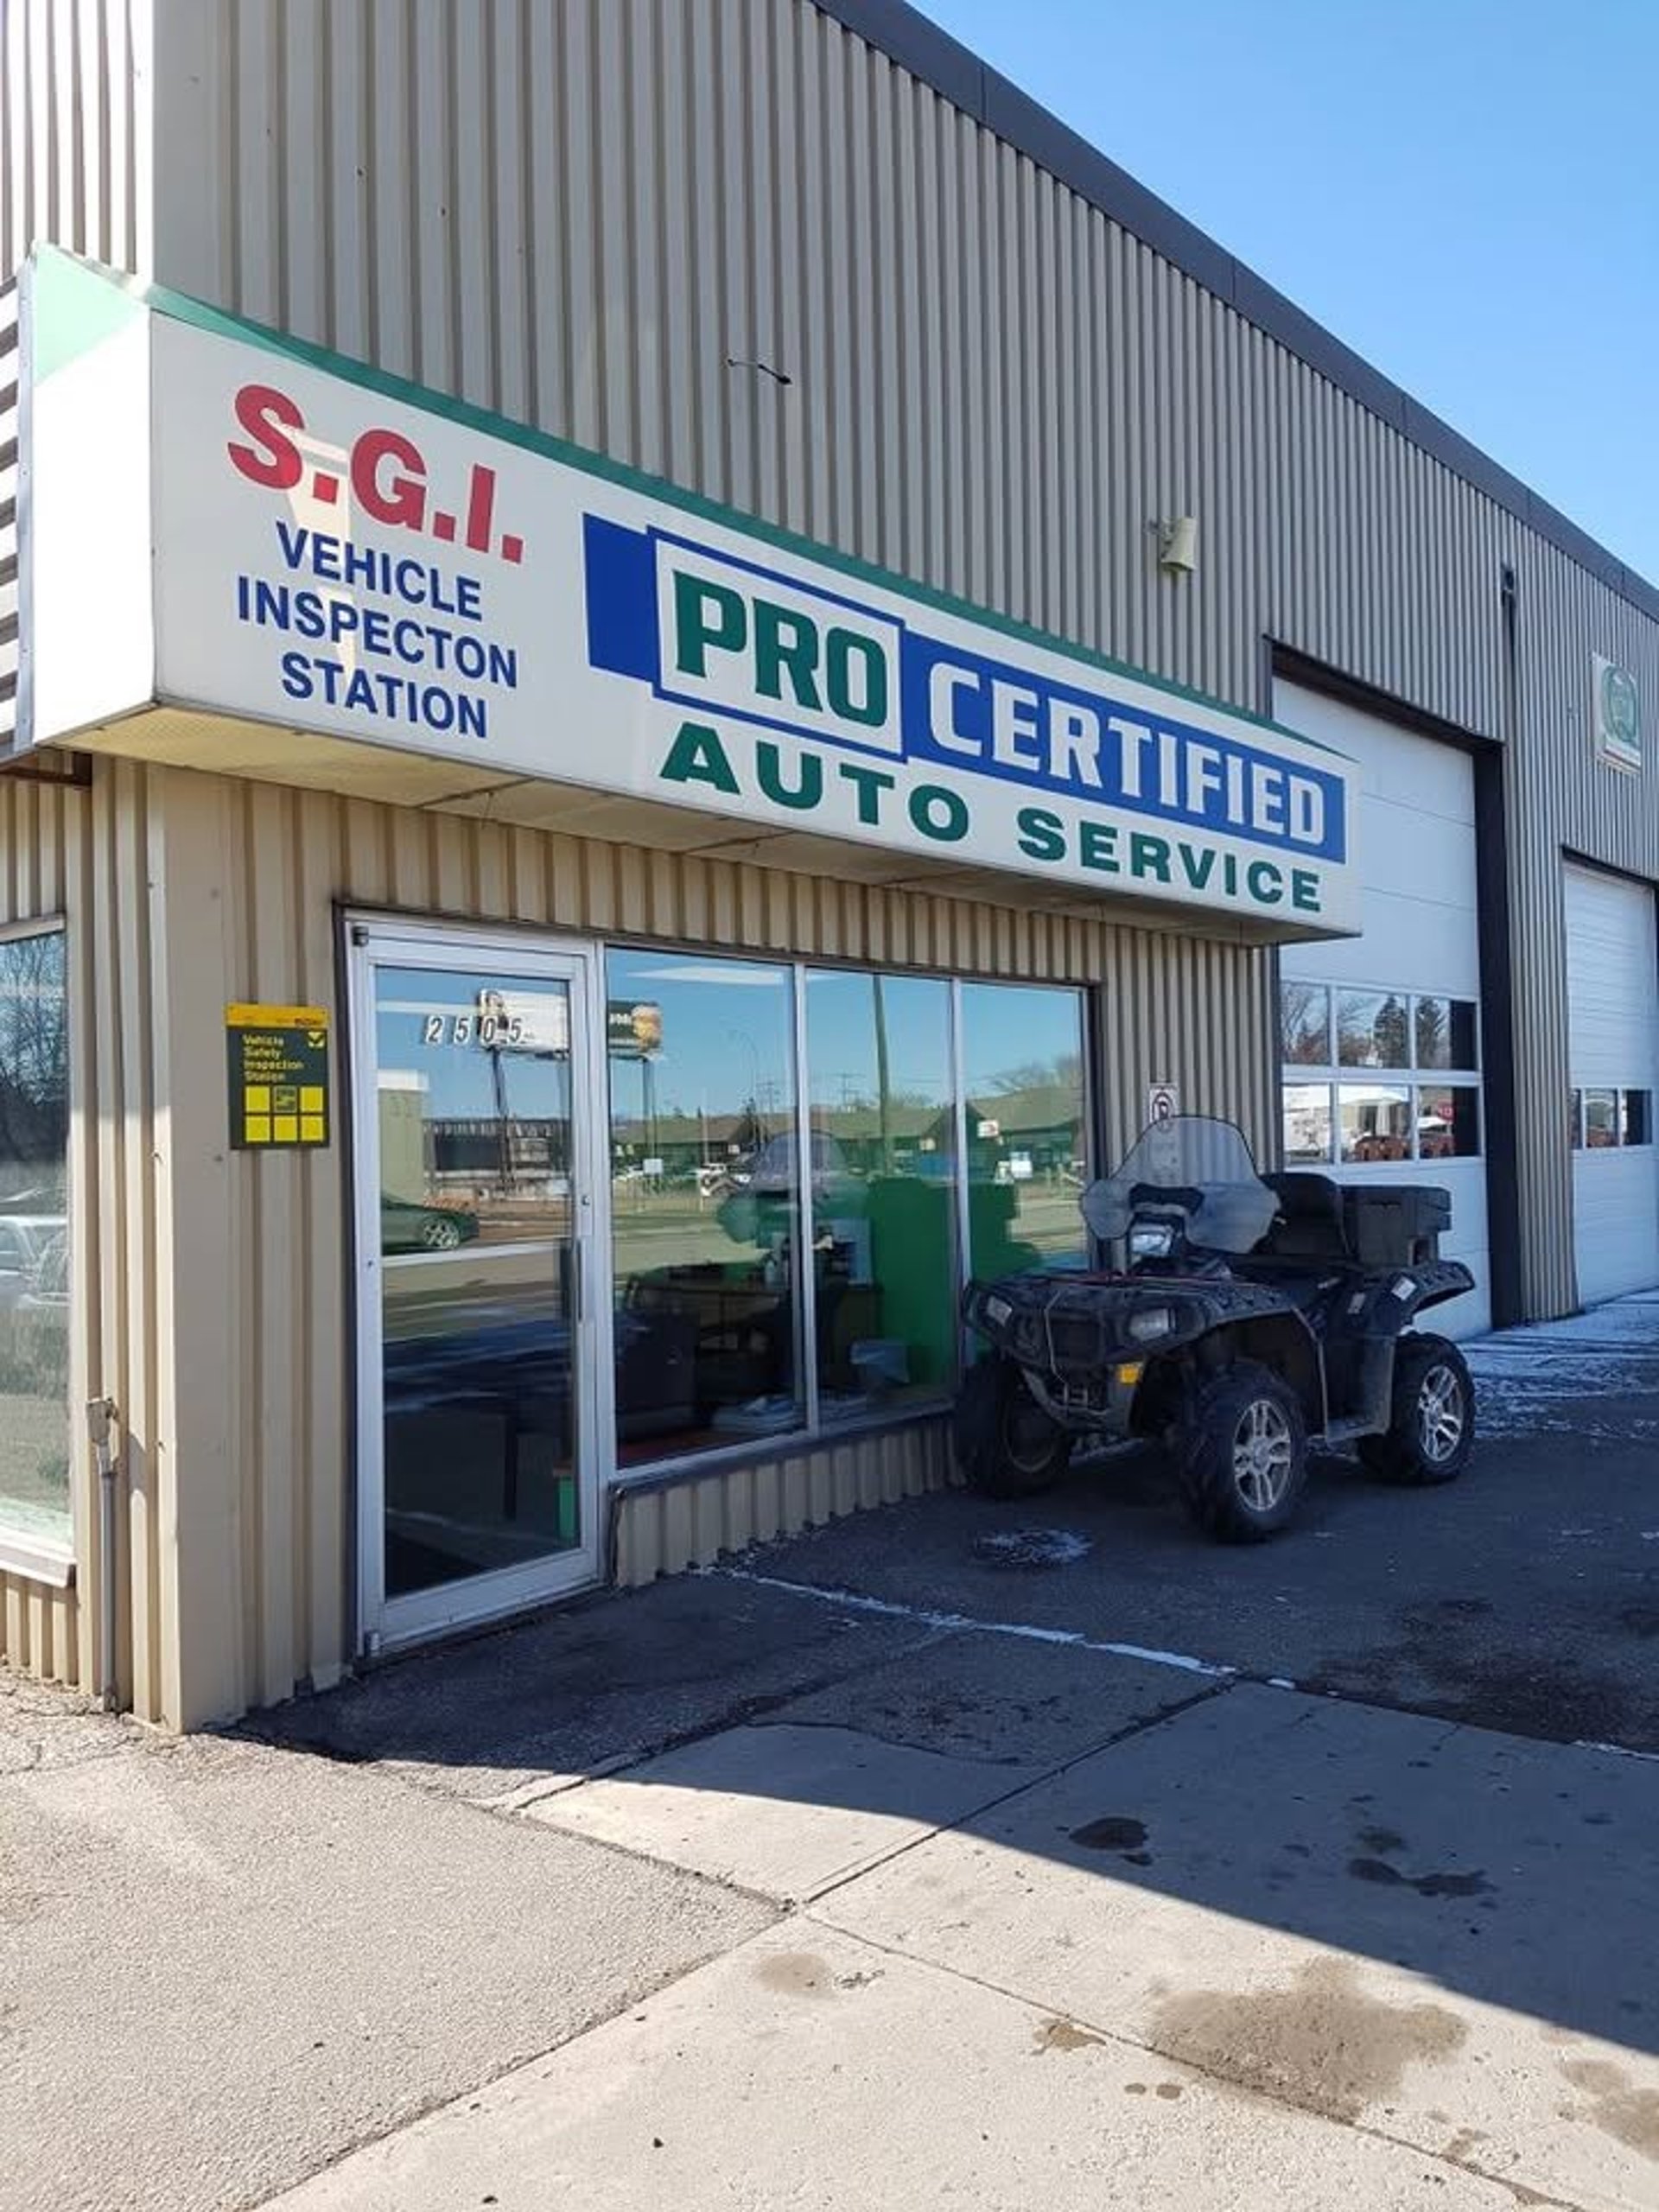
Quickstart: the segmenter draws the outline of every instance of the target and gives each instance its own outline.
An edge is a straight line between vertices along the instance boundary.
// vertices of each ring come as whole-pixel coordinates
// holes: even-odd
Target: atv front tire
[[[1300,1401],[1274,1370],[1259,1363],[1240,1360],[1204,1384],[1195,1395],[1179,1443],[1180,1473],[1185,1497],[1194,1520],[1222,1541],[1261,1541],[1281,1530],[1295,1512],[1306,1477],[1306,1428]]]
[[[1474,1395],[1471,1375],[1462,1354],[1452,1342],[1438,1335],[1414,1332],[1401,1338],[1395,1349],[1390,1425],[1386,1433],[1361,1439],[1357,1450],[1363,1466],[1379,1478],[1400,1486],[1426,1487],[1455,1480],[1466,1465],[1474,1442]]]
[[[1071,1437],[1046,1414],[1033,1397],[1018,1365],[1008,1360],[995,1357],[980,1361],[968,1370],[957,1395],[953,1415],[953,1445],[957,1465],[969,1486],[989,1497],[1008,1499],[1033,1497],[1052,1487],[1064,1472],[1071,1453]]]

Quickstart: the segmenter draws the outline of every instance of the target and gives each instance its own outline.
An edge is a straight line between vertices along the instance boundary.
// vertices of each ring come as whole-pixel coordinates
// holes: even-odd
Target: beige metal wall
[[[1149,1077],[1169,1076],[1196,1109],[1243,1105],[1259,1138],[1272,1124],[1266,957],[1242,948],[626,847],[181,771],[99,761],[90,791],[62,794],[0,779],[0,912],[67,913],[74,985],[77,1279],[103,1293],[75,1354],[77,1384],[112,1393],[122,1408],[132,1525],[123,1573],[122,1683],[142,1715],[188,1726],[332,1679],[349,1656],[352,1521],[346,1166],[343,1142],[323,1155],[232,1154],[226,1146],[223,1007],[240,999],[338,1005],[336,913],[340,904],[597,934],[609,932],[988,976],[1099,983],[1106,1031],[1110,1141],[1124,1141]],[[920,1423],[872,1448],[837,1444],[714,1478],[697,1497],[656,1493],[630,1503],[617,1528],[618,1572],[629,1581],[939,1478],[938,1431]],[[7,1611],[3,1651],[36,1669],[91,1681],[90,1605],[14,1620]],[[84,1591],[96,1588],[91,1468],[76,1459]]]
[[[1569,1166],[1560,1139],[1566,1052],[1559,854],[1564,842],[1644,875],[1659,875],[1659,813],[1649,788],[1593,766],[1586,727],[1592,648],[1636,672],[1649,731],[1659,731],[1659,628],[1607,585],[970,117],[805,0],[364,0],[348,8],[251,0],[171,0],[159,29],[156,270],[182,288],[550,429],[918,578],[1246,706],[1261,705],[1263,634],[1477,735],[1513,740],[1509,801],[1516,973],[1524,1304],[1541,1314],[1573,1306]],[[1148,524],[1178,512],[1198,518],[1199,570],[1187,583],[1158,574]],[[1519,684],[1508,702],[1498,587],[1505,560],[1519,572]],[[728,355],[773,364],[791,384],[725,365]]]
[[[15,275],[33,241],[46,239],[121,269],[149,272],[153,197],[149,147],[152,0],[0,0],[0,277]]]
[[[1263,633],[1475,734],[1508,740],[1527,1302],[1540,1313],[1572,1303],[1559,849],[1564,842],[1643,874],[1659,874],[1659,817],[1649,786],[1593,767],[1586,721],[1592,646],[1632,668],[1659,730],[1659,643],[1652,624],[1576,562],[887,56],[799,0],[10,0],[4,11],[1,251],[46,235],[551,429],[934,584],[1245,705],[1261,704]],[[6,792],[6,867],[54,886],[76,925],[87,1109],[78,1150],[92,1215],[83,1262],[105,1287],[83,1356],[137,1422],[129,1671],[138,1709],[183,1722],[273,1695],[343,1657],[344,1339],[338,1162],[239,1166],[224,1158],[217,1023],[230,996],[334,996],[330,897],[986,970],[1100,977],[1117,1133],[1147,1073],[1173,1076],[1193,1101],[1269,1110],[1265,961],[1220,947],[787,878],[171,773],[105,768],[89,800]],[[1179,511],[1199,518],[1199,570],[1184,583],[1159,575],[1148,525]],[[666,1505],[629,1517],[628,1559],[687,1555]],[[1498,571],[1519,574],[1517,683],[1506,691]],[[193,1600],[186,1644],[167,1628],[185,1582]],[[787,388],[728,356],[785,370]]]

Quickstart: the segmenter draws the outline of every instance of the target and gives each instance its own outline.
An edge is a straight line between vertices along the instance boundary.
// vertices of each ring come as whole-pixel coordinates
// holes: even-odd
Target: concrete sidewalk
[[[1249,1687],[1222,1688],[1033,1781],[1010,1770],[1001,1793],[967,1812],[973,1779],[940,1759],[836,1728],[746,1727],[532,1807],[537,1824],[798,1902],[789,1918],[596,2034],[351,2159],[283,2201],[283,2212],[440,2212],[461,2204],[721,2207],[909,2208],[919,2202],[1192,2208],[1554,2204],[1649,2208],[1659,2195],[1659,1956],[1650,1904],[1659,1876],[1659,1767]]]
[[[345,2212],[345,2208],[827,2207],[1273,2208],[1558,2205],[1624,2212],[1659,2203],[1659,1763],[1652,1634],[1659,1629],[1659,1300],[1476,1347],[1488,1439],[1454,1490],[1402,1497],[1327,1466],[1284,1542],[1242,1554],[1200,1544],[1149,1471],[1016,1509],[944,1497],[829,1529],[723,1571],[588,1604],[397,1667],[226,1738],[171,1743],[0,1676],[0,2212]]]

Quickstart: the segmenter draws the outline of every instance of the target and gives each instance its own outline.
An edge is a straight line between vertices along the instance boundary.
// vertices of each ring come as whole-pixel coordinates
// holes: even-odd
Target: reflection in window
[[[1405,1160],[1412,1156],[1411,1095],[1408,1086],[1344,1084],[1338,1087],[1338,1120],[1341,1160],[1349,1164]]]
[[[1580,1090],[1574,1088],[1569,1092],[1570,1146],[1576,1150],[1583,1147],[1583,1095]]]
[[[1330,993],[1325,986],[1288,980],[1281,983],[1281,1058],[1289,1065],[1325,1066],[1330,1065]]]
[[[803,1423],[797,1294],[798,1147],[793,1076],[793,976],[790,967],[649,950],[612,950],[607,956],[617,1442],[622,1465],[788,1431]],[[830,1160],[815,1147],[814,1181]]]
[[[61,931],[0,939],[0,1527],[30,1539],[66,1545],[70,1541],[68,1376],[69,1253],[67,1204],[68,1070],[65,949]]]
[[[1324,1165],[1331,1162],[1333,1122],[1330,1084],[1288,1084],[1282,1092],[1283,1154],[1287,1166]]]
[[[1425,1160],[1476,1156],[1480,1151],[1479,1090],[1472,1085],[1420,1086],[1417,1096],[1417,1156]]]
[[[1414,1001],[1414,1026],[1417,1068],[1427,1070],[1449,1069],[1471,1070],[1478,1066],[1475,1005],[1471,1001],[1422,995]]]
[[[1618,1141],[1618,1091],[1611,1089],[1586,1089],[1583,1093],[1584,1122],[1584,1142],[1586,1148],[1595,1150],[1617,1147]]]
[[[1651,1143],[1651,1092],[1645,1090],[1630,1090],[1621,1092],[1621,1142],[1627,1146],[1644,1146]]]
[[[939,1395],[955,1382],[957,1338],[955,1109],[950,1076],[950,986],[933,979],[815,970],[806,976],[807,1060],[812,1154],[812,1207],[819,1410],[825,1422],[918,1395]]]
[[[1403,1070],[1410,1066],[1410,1044],[1406,1000],[1401,995],[1343,990],[1337,993],[1338,1065],[1345,1066]]]
[[[1084,1263],[1088,1249],[1078,1204],[1085,1173],[1083,1004],[1079,993],[1065,989],[965,983],[960,992],[969,1183],[969,1273],[982,1280],[1035,1267]]]
[[[580,1543],[576,1395],[570,1386],[573,1249],[569,997],[562,978],[388,964],[375,970],[385,1495],[384,1567],[387,1595],[403,1597],[571,1549]]]

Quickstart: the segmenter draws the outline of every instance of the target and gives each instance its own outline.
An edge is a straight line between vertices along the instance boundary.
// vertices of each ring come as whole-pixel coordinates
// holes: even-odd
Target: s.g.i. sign
[[[478,769],[666,801],[779,832],[805,831],[1107,894],[1214,910],[1291,934],[1343,933],[1358,927],[1351,764],[1313,741],[700,501],[533,433],[155,292],[147,296],[156,698],[467,762]],[[76,418],[114,397],[81,372],[75,403],[34,407],[35,499],[76,495]]]

